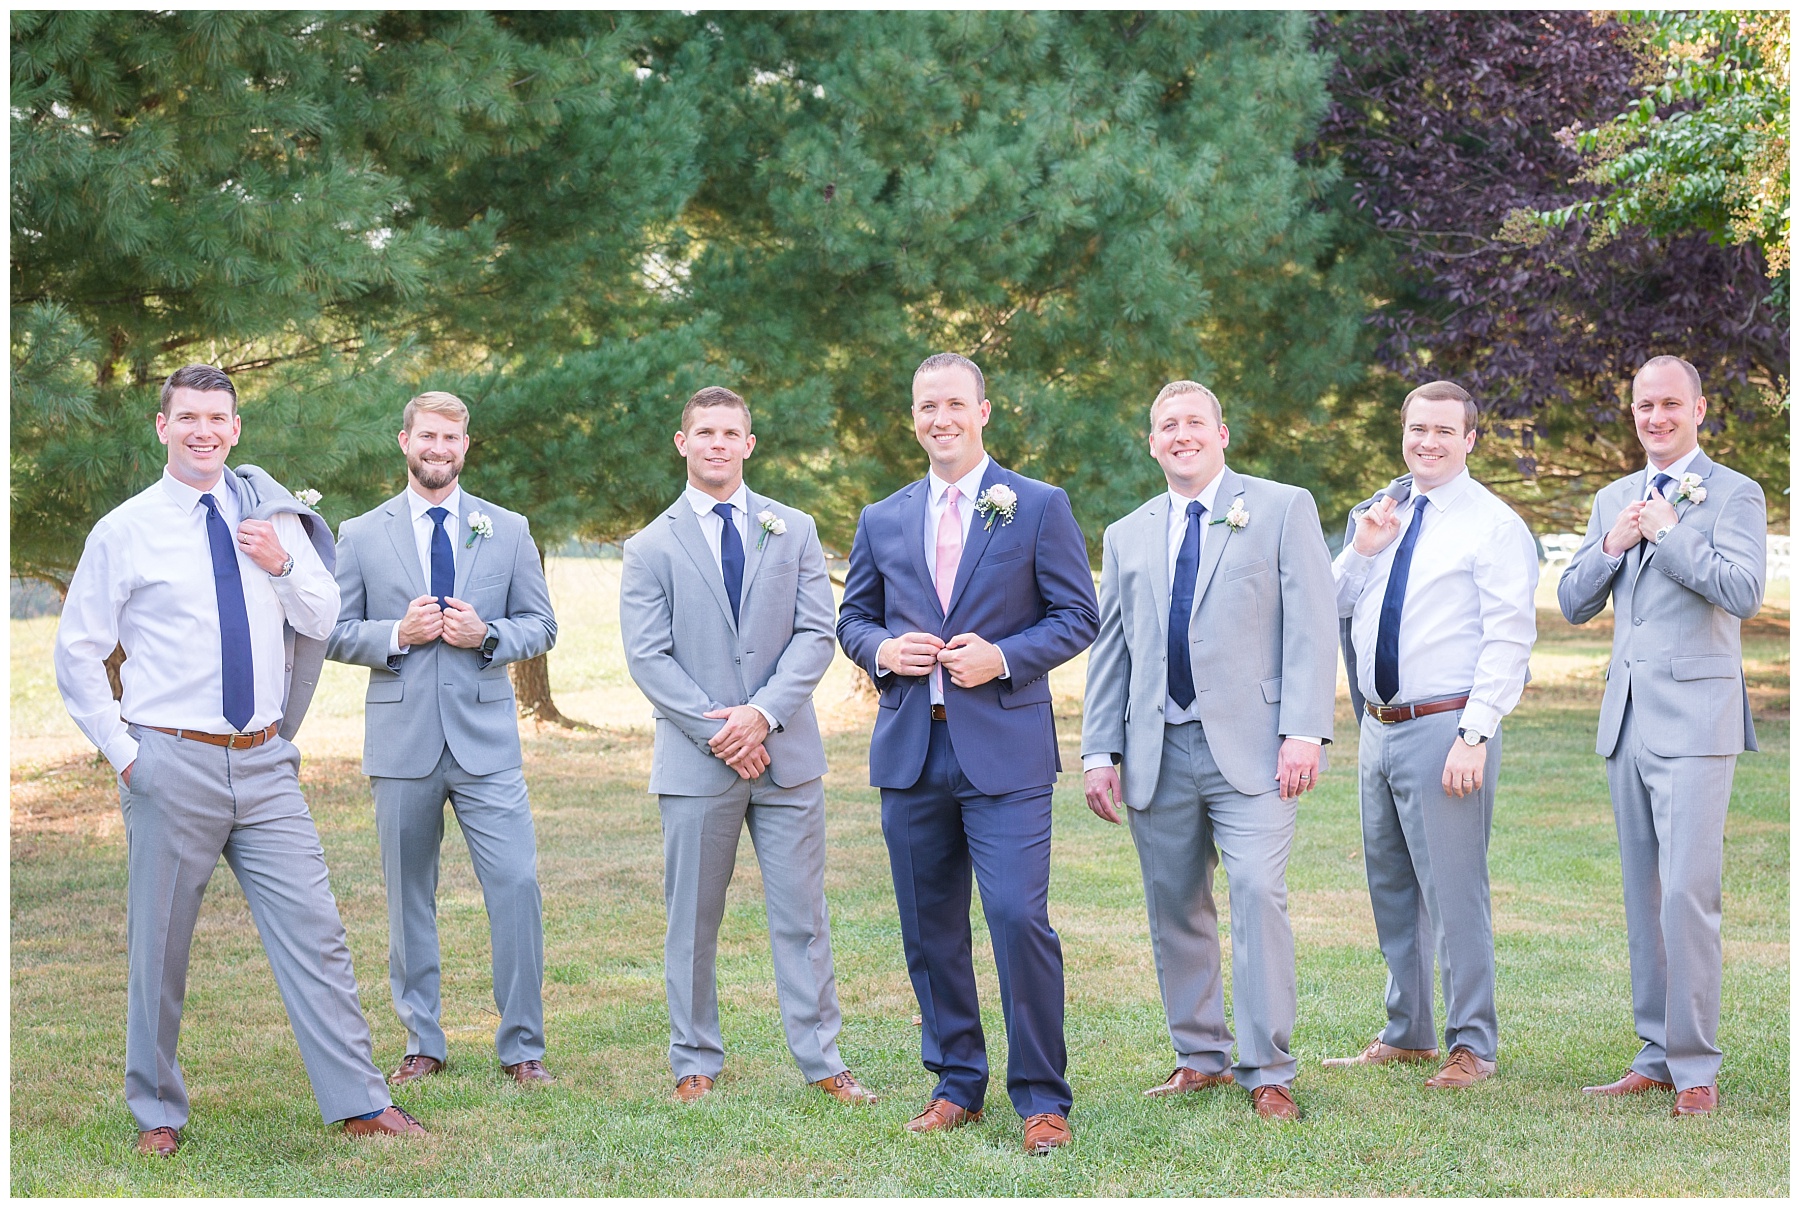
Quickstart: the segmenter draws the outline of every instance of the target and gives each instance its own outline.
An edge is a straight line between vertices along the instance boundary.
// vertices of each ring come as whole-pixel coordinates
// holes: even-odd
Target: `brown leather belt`
[[[1402,706],[1387,706],[1365,701],[1365,707],[1370,716],[1386,725],[1408,721],[1415,718],[1460,709],[1467,704],[1469,697],[1465,695],[1456,698],[1416,705]]]
[[[276,735],[279,722],[274,722],[261,731],[229,734],[218,734],[189,730],[145,725],[140,727],[184,739],[236,750],[247,749],[261,745]]]
[[[933,721],[947,721],[946,707],[942,704],[933,704],[931,707],[931,716]]]

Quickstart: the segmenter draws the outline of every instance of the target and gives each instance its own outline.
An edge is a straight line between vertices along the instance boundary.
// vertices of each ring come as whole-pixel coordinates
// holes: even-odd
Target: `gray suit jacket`
[[[750,521],[740,602],[741,625],[734,624],[718,564],[692,507],[682,497],[625,544],[619,615],[629,673],[653,706],[655,741],[650,792],[669,795],[710,796],[725,791],[738,777],[707,745],[724,723],[703,713],[750,702],[766,710],[778,723],[765,740],[773,782],[791,788],[823,775],[827,768],[811,695],[833,659],[835,608],[822,549],[811,516],[749,491]],[[755,518],[766,509],[786,523],[785,533],[764,535]]]
[[[1203,546],[1189,635],[1199,716],[1220,771],[1238,792],[1254,795],[1272,791],[1282,736],[1305,735],[1330,739],[1333,733],[1336,616],[1330,561],[1313,499],[1304,489],[1243,475],[1226,468],[1215,500],[1220,519],[1238,499],[1251,518],[1240,531],[1220,522],[1209,529]],[[1104,532],[1099,631],[1088,660],[1082,750],[1086,754],[1110,753],[1123,763],[1123,798],[1134,809],[1148,807],[1159,779],[1167,689],[1166,656],[1170,585],[1167,530],[1169,499],[1165,491]]]
[[[1626,505],[1643,496],[1647,470],[1628,475],[1597,491],[1585,538],[1558,582],[1558,603],[1569,622],[1580,625],[1599,613],[1611,595],[1614,609],[1614,638],[1599,721],[1597,752],[1604,757],[1614,753],[1628,697],[1635,705],[1635,724],[1645,746],[1659,757],[1730,755],[1757,748],[1743,676],[1740,625],[1759,610],[1765,585],[1766,509],[1763,491],[1753,479],[1711,461],[1702,451],[1690,464],[1688,472],[1700,475],[1707,494],[1703,502],[1676,504],[1679,522],[1658,546],[1642,541],[1628,552],[1615,570],[1600,545]]]
[[[247,519],[267,520],[275,514],[296,514],[328,572],[335,567],[335,549],[327,523],[260,467],[247,464],[233,470],[244,503],[243,516]],[[313,697],[326,655],[326,642],[297,633],[291,625],[284,625],[284,647],[287,682],[279,734],[290,741],[295,737]]]
[[[469,604],[499,637],[492,657],[436,640],[389,657],[394,622],[403,617],[410,601],[428,592],[404,492],[362,516],[346,520],[340,529],[336,575],[342,597],[340,616],[326,648],[330,659],[370,667],[365,707],[364,774],[378,777],[417,778],[431,774],[447,745],[461,768],[476,776],[522,766],[514,692],[505,666],[544,653],[553,646],[557,630],[544,573],[525,518],[462,492],[463,518],[450,522],[457,563],[453,595]],[[466,513],[477,509],[492,518],[493,534],[467,545]]]

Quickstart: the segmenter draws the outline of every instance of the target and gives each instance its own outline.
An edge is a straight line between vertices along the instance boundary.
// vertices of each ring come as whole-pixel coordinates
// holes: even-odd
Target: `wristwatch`
[[[1471,747],[1479,746],[1487,741],[1487,736],[1477,734],[1474,730],[1464,729],[1459,729],[1458,733],[1464,743]]]
[[[1668,524],[1658,528],[1654,533],[1652,537],[1652,542],[1658,545],[1673,528],[1674,524]]]
[[[295,561],[292,555],[288,555],[281,569],[274,577],[287,577],[293,572],[295,565]]]
[[[479,648],[480,652],[484,659],[491,659],[498,646],[499,638],[497,630],[490,624],[487,629],[485,637]]]

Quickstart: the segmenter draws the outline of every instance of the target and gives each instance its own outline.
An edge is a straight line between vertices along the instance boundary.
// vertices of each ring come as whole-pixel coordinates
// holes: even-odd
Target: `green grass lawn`
[[[1324,1072],[1320,1058],[1354,1051],[1381,1027],[1384,977],[1364,888],[1347,703],[1330,774],[1303,802],[1289,880],[1300,975],[1298,1125],[1266,1126],[1236,1089],[1152,1102],[1140,1095],[1174,1065],[1158,999],[1135,855],[1127,834],[1087,812],[1073,771],[1058,786],[1050,912],[1065,949],[1075,1146],[1044,1159],[1019,1152],[1020,1123],[1003,1095],[1004,1037],[992,961],[977,919],[977,963],[995,1079],[982,1125],[920,1139],[901,1130],[934,1083],[922,1068],[874,792],[863,783],[871,704],[851,691],[854,673],[840,658],[818,693],[830,752],[828,882],[846,1061],[882,1102],[857,1112],[804,1087],[782,1044],[754,859],[745,840],[720,943],[727,1067],[716,1094],[693,1108],[671,1102],[663,1000],[660,830],[648,778],[647,707],[626,678],[616,636],[617,561],[555,559],[550,568],[563,628],[551,665],[563,711],[600,724],[592,733],[524,729],[546,911],[548,1062],[560,1083],[541,1093],[504,1083],[495,1062],[485,913],[457,830],[449,826],[440,896],[449,1069],[398,1096],[433,1132],[422,1143],[349,1142],[321,1124],[241,892],[221,863],[195,935],[181,1056],[194,1106],[182,1152],[172,1161],[139,1160],[122,1091],[125,1016],[124,845],[112,781],[61,713],[48,668],[52,620],[12,622],[11,1189],[15,1195],[559,1195],[1722,1194],[1783,1196],[1789,1187],[1788,622],[1785,582],[1747,637],[1763,752],[1740,761],[1726,843],[1722,1110],[1711,1120],[1671,1120],[1666,1095],[1594,1102],[1577,1088],[1618,1076],[1635,1053],[1618,860],[1602,768],[1592,746],[1608,618],[1575,631],[1543,612],[1534,683],[1509,723],[1492,850],[1501,1046],[1499,1078],[1461,1094],[1423,1091],[1424,1067]],[[302,738],[305,786],[320,826],[382,1068],[392,1069],[405,1045],[385,987],[386,914],[366,783],[358,771],[361,672],[332,666]],[[1080,661],[1055,675],[1065,767],[1078,768]]]

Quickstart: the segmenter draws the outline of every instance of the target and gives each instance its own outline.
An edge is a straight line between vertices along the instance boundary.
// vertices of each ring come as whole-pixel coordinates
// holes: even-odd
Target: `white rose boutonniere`
[[[1690,472],[1682,474],[1670,502],[1675,504],[1686,500],[1696,504],[1703,503],[1707,496],[1706,488],[1701,485],[1702,479],[1700,474]]]
[[[1243,505],[1243,501],[1240,496],[1234,501],[1224,516],[1213,519],[1212,524],[1225,524],[1234,532],[1242,529],[1250,522],[1250,515]]]
[[[307,488],[292,492],[296,499],[308,508],[315,509],[322,499],[322,493],[314,489]]]
[[[977,514],[985,517],[984,530],[991,529],[996,517],[1000,518],[1003,527],[1014,519],[1018,502],[1016,492],[1004,484],[998,483],[990,487],[979,496],[975,505]]]
[[[491,538],[493,534],[491,517],[477,510],[473,510],[468,513],[467,520],[470,532],[465,543],[465,548],[471,547],[477,538]]]
[[[761,529],[756,548],[761,551],[769,535],[779,536],[785,534],[787,527],[785,521],[777,516],[771,511],[766,509],[757,514],[756,518]]]

